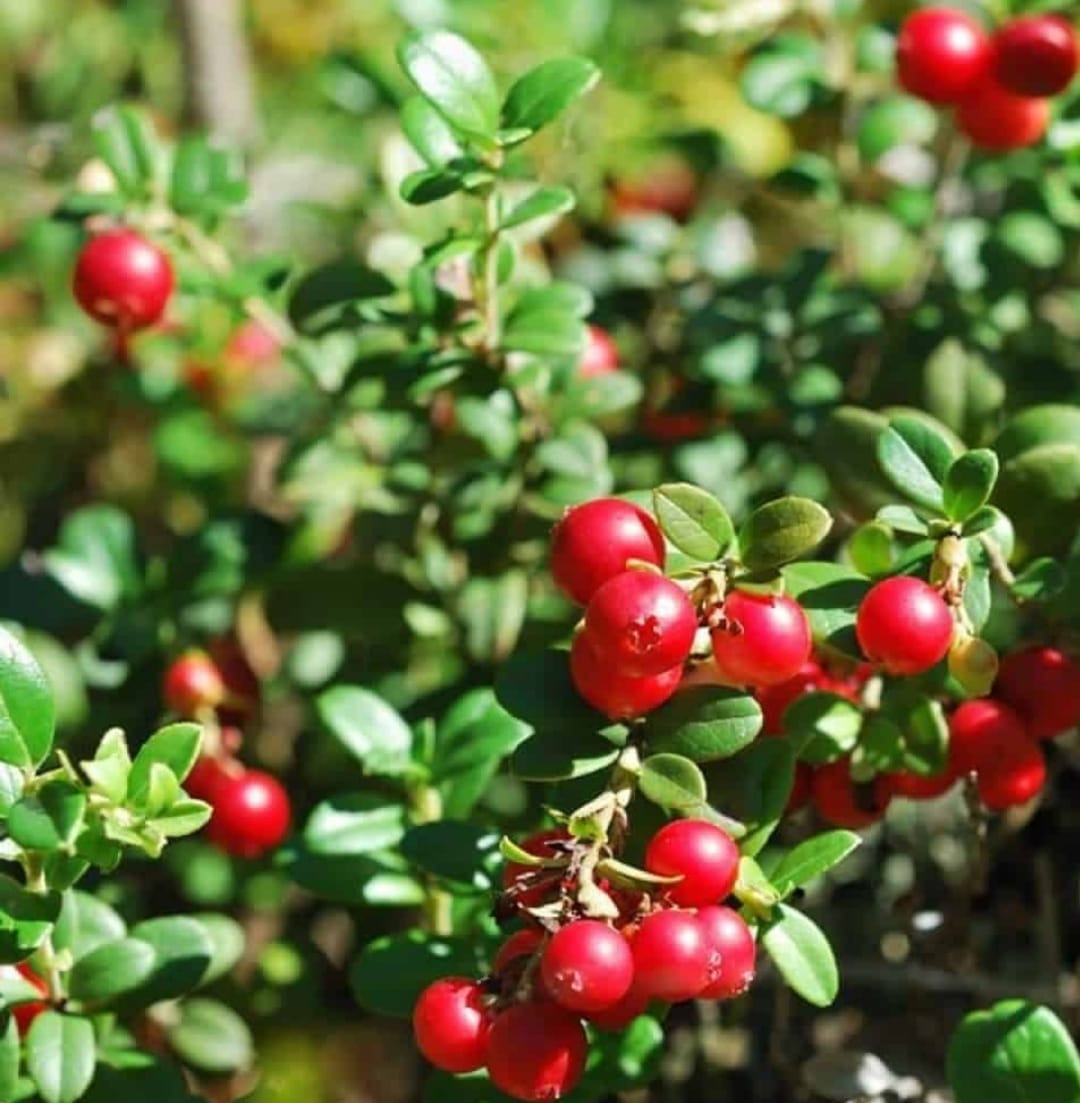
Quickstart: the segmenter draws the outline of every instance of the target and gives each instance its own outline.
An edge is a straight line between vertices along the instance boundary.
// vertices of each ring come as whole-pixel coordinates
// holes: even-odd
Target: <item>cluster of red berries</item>
[[[73,291],[78,304],[91,318],[124,336],[153,325],[161,319],[174,289],[175,279],[172,265],[167,254],[144,236],[130,228],[119,228],[100,233],[89,240],[79,254],[74,272]]]
[[[664,538],[653,517],[635,504],[605,497],[569,509],[552,534],[551,570],[557,585],[568,597],[585,608],[582,626],[574,638],[570,660],[571,677],[580,695],[610,718],[624,720],[640,717],[666,702],[678,689],[702,622],[709,631],[716,679],[732,686],[758,687],[779,684],[794,676],[809,657],[812,644],[810,625],[802,608],[790,596],[731,589],[722,602],[699,611],[682,585],[664,576],[665,550]]]
[[[898,39],[897,61],[900,84],[910,93],[936,105],[955,107],[957,127],[982,149],[1005,151],[1037,143],[1046,131],[1050,116],[1049,98],[1061,93],[1070,85],[1080,64],[1080,49],[1074,29],[1062,16],[1035,14],[1010,20],[992,36],[968,13],[948,7],[928,7],[915,12],[904,23]]]
[[[14,1020],[20,1037],[25,1037],[36,1018],[48,1008],[50,993],[45,980],[35,973],[28,963],[24,962],[16,965],[7,964],[0,966],[0,973],[13,980],[20,978],[34,988],[45,999],[23,1002],[9,1005],[9,1009]]]
[[[206,832],[212,844],[235,856],[253,859],[280,845],[288,833],[292,816],[288,793],[274,777],[262,771],[245,768],[235,756],[243,739],[241,731],[230,723],[239,714],[249,713],[257,702],[258,686],[253,674],[228,642],[216,646],[214,655],[195,650],[183,653],[166,670],[162,693],[169,709],[179,715],[211,723],[213,749],[198,760],[184,784],[189,794],[212,805],[213,813]],[[218,728],[218,719],[226,725]]]
[[[504,900],[528,923],[509,937],[495,957],[491,976],[479,981],[461,977],[444,978],[430,985],[420,996],[412,1017],[420,1052],[436,1067],[457,1074],[485,1068],[495,1086],[517,1100],[557,1100],[576,1086],[586,1065],[588,1041],[583,1021],[598,1031],[622,1031],[654,1002],[673,1003],[695,998],[725,1000],[745,993],[755,974],[756,946],[752,932],[738,913],[723,903],[736,886],[739,850],[727,834],[705,820],[680,820],[667,824],[650,841],[644,859],[648,872],[672,881],[659,898],[600,885],[618,905],[619,917],[610,921],[580,917],[570,902],[578,844],[562,828],[540,833],[525,841],[523,849],[546,863],[541,867],[510,863],[504,871]],[[538,922],[534,910],[561,899],[558,918]]]

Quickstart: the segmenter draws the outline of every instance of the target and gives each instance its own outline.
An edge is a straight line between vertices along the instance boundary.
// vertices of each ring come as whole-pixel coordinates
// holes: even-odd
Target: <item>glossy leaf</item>
[[[760,941],[788,985],[805,1000],[817,1007],[827,1007],[835,1000],[839,987],[839,977],[834,955],[827,939],[815,923],[802,913],[785,904],[778,904],[778,918],[763,928]]]
[[[221,1075],[248,1068],[254,1061],[254,1043],[248,1026],[237,1013],[220,1002],[201,998],[185,1000],[180,1006],[179,1021],[168,1031],[168,1039],[172,1048],[184,1063],[207,1073]]]
[[[688,483],[664,484],[653,492],[653,508],[664,535],[678,549],[694,559],[706,562],[718,560],[728,549],[734,537],[733,525],[725,508],[709,493]]]
[[[105,1002],[136,988],[150,976],[156,965],[155,951],[148,943],[132,938],[103,944],[77,961],[69,977],[69,993],[73,999],[94,1004]]]
[[[828,534],[832,526],[832,518],[824,507],[809,499],[790,496],[767,503],[753,512],[741,528],[739,535],[739,546],[744,564],[753,570],[765,570],[774,569],[801,557],[816,548]]]
[[[552,122],[599,80],[600,72],[593,63],[584,58],[571,57],[546,61],[527,72],[511,86],[502,109],[502,126],[508,130],[535,131]]]
[[[361,854],[393,847],[399,843],[405,832],[405,811],[403,806],[375,793],[360,792],[333,796],[321,802],[312,812],[304,829],[304,843],[312,851],[325,854]]]
[[[94,1030],[90,1019],[47,1010],[36,1018],[26,1038],[26,1060],[27,1068],[44,1103],[75,1103],[85,1092],[93,1078],[96,1059]]]
[[[403,40],[398,49],[398,58],[403,68],[424,97],[455,129],[467,136],[491,140],[498,126],[499,102],[494,80],[484,60],[471,45],[462,38],[447,31],[413,32]]]
[[[884,472],[899,492],[918,504],[931,509],[941,509],[943,505],[942,484],[954,459],[954,452],[948,439],[924,421],[911,416],[901,415],[890,420],[878,443],[878,459]]]
[[[952,520],[963,523],[988,501],[997,479],[999,467],[996,454],[988,449],[977,449],[963,454],[953,461],[946,474],[943,486],[943,502],[945,513]]]
[[[501,224],[503,229],[511,229],[536,219],[552,217],[572,210],[575,204],[574,194],[567,188],[560,186],[548,186],[538,188],[525,198],[514,205],[502,216]]]
[[[838,864],[860,845],[862,839],[856,833],[845,830],[831,830],[805,840],[783,855],[775,865],[768,868],[770,880],[784,897],[789,895],[793,890],[806,884]]]
[[[13,806],[8,817],[8,829],[12,837],[23,846],[29,849],[49,851],[71,846],[82,825],[87,801],[84,793],[67,782],[58,780],[42,786],[35,794],[25,797]]]
[[[754,697],[736,690],[715,686],[696,686],[678,693],[667,705],[648,716],[644,729],[645,739],[651,751],[679,754],[698,762],[707,762],[731,757],[750,744],[761,729],[762,721],[761,709]]]
[[[48,754],[51,748],[55,727],[55,713],[52,695],[44,674],[28,650],[9,632],[0,628],[0,761],[21,768],[37,766]]]
[[[411,729],[397,712],[377,695],[361,687],[342,685],[325,691],[316,701],[316,710],[323,725],[369,773],[395,776],[409,770],[413,737]]]
[[[196,723],[182,722],[169,725],[153,734],[143,745],[135,756],[128,779],[128,798],[138,805],[144,803],[149,795],[151,767],[155,764],[166,766],[178,783],[182,783],[198,758],[202,741],[202,728]]]
[[[670,753],[650,754],[642,763],[639,778],[640,792],[662,808],[674,810],[689,810],[698,808],[707,798],[707,788],[705,779],[700,769],[687,757]]]

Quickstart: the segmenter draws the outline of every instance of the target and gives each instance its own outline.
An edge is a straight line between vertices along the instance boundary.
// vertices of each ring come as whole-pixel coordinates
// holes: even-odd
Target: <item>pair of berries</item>
[[[665,560],[664,538],[650,514],[626,501],[608,498],[591,501],[570,509],[553,531],[551,565],[554,580],[568,597],[586,607],[583,626],[572,646],[570,664],[574,685],[589,703],[613,719],[634,719],[658,707],[677,690],[698,631],[698,612],[682,587],[662,574]],[[729,592],[711,638],[715,666],[722,682],[740,686],[777,685],[793,676],[809,658],[812,644],[810,625],[800,605],[785,595],[760,594],[736,589]]]
[[[420,995],[412,1021],[420,1050],[435,1066],[456,1074],[486,1068],[494,1086],[516,1099],[531,1101],[558,1099],[575,1087],[584,1071],[589,1043],[582,1019],[599,1031],[622,1031],[655,1000],[671,1003],[693,998],[730,999],[744,992],[754,978],[756,951],[753,935],[738,913],[718,902],[730,895],[738,875],[739,851],[731,839],[713,824],[700,820],[680,820],[663,827],[647,846],[645,866],[656,875],[681,878],[648,911],[636,901],[634,914],[613,924],[595,919],[573,919],[550,934],[530,925],[512,934],[496,954],[492,977],[483,983],[456,976],[435,982]],[[532,867],[510,864],[503,878],[509,894],[521,907],[536,906],[562,881],[555,875],[547,891]],[[527,852],[553,860],[565,855],[573,842],[567,832],[555,829],[532,837],[522,845]]]
[[[288,834],[292,818],[291,803],[287,792],[277,779],[263,771],[245,768],[236,758],[202,756],[184,782],[190,795],[211,805],[213,812],[206,830],[209,841],[224,852],[244,859],[256,859],[280,845]]]
[[[123,335],[147,328],[161,319],[174,289],[175,281],[172,264],[164,251],[138,232],[127,228],[119,228],[98,234],[85,244],[77,259],[73,281],[73,293],[79,305],[91,318]]]
[[[1070,85],[1080,64],[1080,51],[1074,29],[1064,18],[1052,15],[1029,15],[1009,21],[991,37],[976,20],[962,11],[945,6],[920,9],[905,21],[898,38],[897,61],[900,84],[909,92],[933,104],[955,106],[957,127],[981,148],[1001,151],[1032,145],[1044,135],[1050,116],[1049,98],[1062,92]]]

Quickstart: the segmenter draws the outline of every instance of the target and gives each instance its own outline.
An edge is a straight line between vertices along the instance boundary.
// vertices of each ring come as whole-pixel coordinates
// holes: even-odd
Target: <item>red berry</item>
[[[654,835],[646,849],[644,863],[648,871],[661,876],[681,876],[683,880],[664,889],[667,896],[678,906],[691,908],[714,904],[726,898],[733,890],[738,874],[740,851],[730,837],[716,825],[701,819],[681,819],[667,824]]]
[[[183,716],[193,717],[207,710],[213,709],[220,705],[225,695],[225,685],[218,667],[206,653],[198,650],[191,650],[181,655],[166,670],[163,686],[163,695],[166,705],[170,710]]]
[[[962,11],[944,7],[920,9],[906,19],[901,29],[897,45],[897,61],[899,81],[906,91],[931,103],[940,104],[956,103],[973,85],[987,68],[990,56],[989,39],[980,24]]]
[[[1080,665],[1053,647],[1032,647],[1008,655],[1002,661],[994,689],[995,695],[1015,709],[1032,737],[1041,739],[1053,737],[1080,724]]]
[[[249,319],[240,324],[229,339],[225,347],[224,354],[226,358],[236,363],[242,363],[253,367],[275,362],[279,358],[281,351],[280,343],[273,333],[259,322]]]
[[[734,590],[726,596],[723,608],[726,623],[712,632],[713,651],[716,665],[722,677],[733,685],[756,687],[778,685],[794,677],[809,659],[812,645],[810,625],[805,613],[798,603],[786,595],[766,595]]]
[[[991,699],[977,699],[964,702],[956,708],[949,720],[950,739],[949,750],[950,766],[958,777],[971,772],[978,772],[991,765],[995,759],[1009,751],[1012,746],[1029,742],[1030,737],[1019,715],[1006,705]]]
[[[524,957],[531,957],[540,947],[544,940],[544,932],[534,927],[527,927],[514,932],[505,940],[495,956],[492,966],[492,973],[498,977],[515,962]]]
[[[711,959],[719,963],[710,970],[710,982],[700,995],[705,999],[729,999],[740,995],[748,989],[755,976],[756,945],[752,932],[738,913],[729,907],[711,906],[699,910],[697,918],[705,933],[706,941],[711,950]]]
[[[1048,128],[1050,117],[1050,106],[1047,100],[1019,96],[1002,87],[992,74],[987,74],[966,95],[957,107],[956,118],[958,127],[977,147],[986,150],[1003,152],[1032,145],[1040,141]]]
[[[606,1032],[616,1032],[624,1030],[629,1024],[646,1012],[651,1002],[650,996],[634,983],[622,999],[608,1008],[587,1015],[588,1022],[597,1029]]]
[[[926,672],[946,656],[953,636],[954,626],[950,610],[938,592],[922,580],[906,576],[898,576],[876,583],[863,598],[857,613],[856,632],[859,644],[869,659],[882,665],[889,674],[911,676]]]
[[[814,768],[803,762],[796,762],[793,784],[785,810],[789,814],[798,812],[810,802],[812,795]]]
[[[150,326],[162,316],[174,286],[172,266],[166,254],[154,244],[134,231],[118,229],[101,233],[86,243],[77,260],[73,284],[75,298],[86,313],[100,323],[128,332]]]
[[[994,39],[994,73],[1004,88],[1018,95],[1029,97],[1049,97],[1061,93],[1070,85],[1080,64],[1080,53],[1074,28],[1063,17],[1046,14],[1025,16],[1012,20],[999,30]]]
[[[197,760],[183,784],[184,789],[193,798],[215,804],[219,790],[229,777],[229,773],[220,759],[203,755]]]
[[[887,776],[879,775],[867,784],[856,784],[851,777],[849,759],[845,758],[816,769],[813,778],[813,796],[816,808],[821,817],[833,826],[854,829],[868,827],[882,818],[891,800],[891,792]]]
[[[888,783],[893,795],[915,800],[925,800],[934,799],[943,795],[953,787],[958,778],[950,763],[944,769],[933,775],[922,775],[909,771],[898,771],[887,774]]]
[[[634,677],[646,677],[660,674],[684,663],[690,654],[697,628],[697,617],[693,606],[686,594],[675,582],[646,570],[635,570],[616,575],[597,590],[588,604],[585,615],[585,630],[593,651],[611,665],[618,674]]]
[[[10,1005],[11,1014],[15,1021],[19,1036],[24,1038],[35,1019],[48,1008],[49,989],[44,979],[37,975],[26,962],[15,965],[1,965],[0,970],[13,981],[19,975],[46,999],[41,1001],[35,1000]]]
[[[486,1066],[495,1088],[525,1103],[543,1103],[561,1098],[577,1085],[584,1071],[588,1045],[585,1032],[578,1019],[555,1004],[533,1002],[511,1006],[496,1018],[488,1035],[486,1050]]]
[[[674,1003],[696,997],[709,983],[710,951],[703,929],[692,912],[668,909],[648,914],[640,923],[631,943],[637,984],[641,991],[651,997]]]
[[[551,938],[541,960],[541,973],[545,989],[556,1002],[569,1010],[583,1014],[600,1011],[611,1006],[623,998],[629,990],[634,976],[633,958],[625,937],[601,921],[584,919],[565,925]]]
[[[619,357],[617,348],[609,333],[601,327],[588,324],[585,349],[578,366],[578,375],[585,380],[616,371],[619,365]]]
[[[978,775],[977,784],[980,798],[989,809],[999,811],[1029,802],[1039,793],[1045,784],[1047,773],[1044,754],[1039,744],[1028,738],[1001,747],[996,757],[984,766]]]
[[[536,907],[545,901],[558,885],[564,875],[561,869],[546,869],[508,862],[503,871],[503,886],[505,890],[519,889],[513,893],[513,900],[523,908]],[[524,851],[539,858],[552,859],[566,856],[566,848],[560,845],[571,840],[570,834],[564,828],[552,828],[532,835],[519,845]],[[529,887],[521,888],[523,880]]]
[[[571,677],[577,690],[590,705],[614,720],[628,720],[642,716],[660,706],[674,694],[682,677],[682,666],[648,677],[628,677],[617,672],[600,656],[594,651],[585,632],[580,632],[573,642],[570,658]]]
[[[434,982],[421,993],[413,1012],[412,1022],[418,1049],[431,1064],[447,1072],[459,1074],[476,1070],[484,1066],[487,1038],[491,1024],[490,1014],[484,1004],[484,994],[481,986],[471,979],[459,977],[447,977]]]
[[[656,523],[649,514],[632,503],[613,498],[602,498],[570,508],[554,528],[552,535],[551,570],[557,585],[575,602],[585,606],[603,583],[626,570],[628,561],[637,560],[663,567],[665,556],[664,539]]]
[[[666,214],[677,221],[685,221],[693,211],[698,199],[698,182],[695,173],[683,159],[673,157],[657,161],[645,172],[637,176],[620,180],[613,186],[612,199],[616,214],[624,216],[657,213]]]
[[[259,770],[249,770],[227,778],[217,789],[214,810],[207,832],[209,840],[228,853],[245,858],[256,858],[280,844],[287,835],[291,820],[291,809],[288,794],[275,778]]]

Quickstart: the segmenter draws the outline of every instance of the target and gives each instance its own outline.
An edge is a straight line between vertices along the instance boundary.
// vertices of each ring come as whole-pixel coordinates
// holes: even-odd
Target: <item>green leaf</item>
[[[98,947],[123,938],[126,932],[126,925],[118,913],[108,905],[94,896],[80,891],[68,891],[63,894],[63,901],[53,934],[54,947],[58,950],[69,950],[76,961],[89,954]]]
[[[1006,1000],[985,1011],[973,1012],[963,1020],[950,1041],[947,1059],[948,1080],[958,1103],[1072,1103],[1080,1097],[1080,1056],[1067,1028],[1050,1009],[1019,1000]]]
[[[502,230],[511,229],[536,219],[552,217],[572,210],[575,204],[574,192],[563,186],[547,186],[538,188],[504,214],[501,221]]]
[[[817,1007],[827,1007],[835,1000],[839,986],[838,970],[832,950],[825,935],[807,916],[785,904],[778,904],[779,918],[762,929],[761,943],[788,985],[805,1000]]]
[[[572,741],[566,738],[565,732],[552,727],[546,727],[535,731],[516,748],[511,758],[511,772],[525,781],[555,781],[586,776],[604,769],[613,764],[619,753],[619,748],[601,736],[590,732],[577,733]]]
[[[710,805],[735,818],[746,826],[746,833],[740,840],[740,851],[751,856],[759,852],[778,825],[785,811],[794,780],[795,750],[788,739],[766,738],[757,740],[746,749],[732,758],[707,766],[705,770]]]
[[[882,507],[877,514],[878,520],[893,530],[897,532],[923,536],[929,532],[929,527],[926,521],[909,506],[897,504]]]
[[[918,504],[931,509],[940,510],[943,506],[942,484],[954,460],[954,450],[948,439],[925,421],[909,415],[900,415],[890,419],[888,426],[879,438],[877,452],[881,468],[899,492]]]
[[[354,313],[356,304],[365,300],[382,298],[393,293],[395,288],[386,276],[364,265],[352,258],[342,258],[322,265],[308,272],[298,281],[289,298],[288,311],[290,322],[302,335],[313,336],[321,335],[339,326]]]
[[[499,852],[500,833],[465,821],[443,820],[437,822],[415,826],[406,833],[400,844],[400,852],[405,859],[425,872],[446,881],[484,891],[490,890],[494,884],[494,876],[500,867]]]
[[[23,769],[38,766],[50,752],[55,729],[55,713],[52,695],[45,675],[28,650],[9,632],[0,628],[0,761]]]
[[[317,805],[304,828],[304,843],[312,852],[327,854],[361,854],[396,847],[405,833],[405,811],[403,806],[375,793],[360,792],[333,796]]]
[[[17,1024],[14,1018],[8,1011],[0,1012],[0,1103],[10,1103],[17,1098],[20,1062],[20,1040]]]
[[[504,129],[536,131],[554,120],[579,98],[590,90],[600,78],[600,72],[593,63],[583,58],[571,57],[549,60],[528,71],[511,86],[502,109],[502,125]]]
[[[639,787],[642,794],[661,807],[673,810],[688,810],[695,809],[705,802],[707,797],[706,781],[699,767],[690,759],[677,754],[660,753],[648,756],[642,763],[639,778]]]
[[[115,1050],[112,1056],[104,1053],[88,1094],[84,1097],[82,1103],[144,1103],[151,1100],[155,1103],[200,1103],[204,1097],[196,1097],[188,1092],[180,1067],[173,1061],[156,1061],[140,1050],[128,1048],[124,1055],[135,1054],[135,1064],[112,1068],[105,1061],[110,1058],[117,1065]]]
[[[248,1026],[236,1012],[217,1001],[201,998],[186,999],[181,1005],[179,1022],[168,1031],[168,1040],[171,1047],[183,1062],[201,1071],[215,1075],[232,1073],[250,1067],[254,1060],[254,1043]]]
[[[81,762],[83,769],[95,789],[106,796],[114,803],[118,804],[123,802],[127,794],[131,762],[125,736],[122,730],[114,728],[107,732],[101,741],[95,754],[95,759]]]
[[[943,502],[946,515],[954,521],[963,523],[988,501],[997,479],[999,467],[996,454],[988,449],[978,449],[961,454],[949,467],[943,486]]]
[[[570,677],[569,654],[566,650],[551,649],[545,651],[523,652],[512,656],[496,673],[495,694],[499,703],[508,713],[535,729],[574,730],[595,731],[605,723],[602,717],[585,702],[577,692]]]
[[[140,805],[146,802],[149,794],[151,769],[154,764],[165,765],[179,784],[185,779],[199,756],[202,739],[202,728],[196,723],[181,722],[169,725],[153,734],[139,750],[132,764],[128,782],[128,797],[133,803]]]
[[[742,526],[738,537],[742,561],[751,570],[760,571],[774,569],[803,556],[822,542],[832,527],[832,517],[824,507],[809,499],[790,496],[772,501],[756,509]]]
[[[999,481],[997,502],[1014,523],[1019,540],[1034,554],[1063,554],[1069,546],[1080,517],[1080,444],[1075,442],[1050,443],[1031,448],[1005,463]]]
[[[734,536],[734,529],[728,513],[721,504],[708,492],[686,483],[660,485],[653,493],[653,507],[663,533],[676,548],[695,559],[705,562],[715,562],[729,549]]]
[[[857,705],[843,697],[831,692],[813,692],[802,695],[790,704],[784,715],[784,728],[802,760],[814,764],[821,764],[834,761],[851,751],[857,742],[863,722],[863,714]]]
[[[458,616],[464,628],[466,649],[469,657],[478,662],[499,662],[505,659],[516,645],[525,620],[528,598],[528,579],[524,571],[512,570],[496,578],[472,577],[462,588],[457,604]]]
[[[145,191],[154,173],[155,153],[151,146],[152,140],[144,118],[132,109],[124,107],[111,107],[96,113],[92,125],[92,137],[96,151],[112,173],[120,190],[129,195],[140,195]]]
[[[423,169],[409,174],[400,182],[399,195],[408,203],[418,206],[430,204],[463,190],[464,182],[462,175],[455,171],[443,169]]]
[[[368,944],[354,961],[349,972],[350,985],[357,1000],[362,1006],[375,1013],[404,1018],[409,1016],[420,993],[433,981],[449,975],[479,975],[481,968],[480,956],[482,949],[477,940],[442,938],[414,930],[380,938]]]
[[[461,37],[446,31],[413,32],[403,40],[398,49],[399,62],[423,96],[457,130],[473,138],[493,140],[498,125],[499,109],[498,95],[493,77],[480,54]]]
[[[22,772],[16,768],[7,764],[0,763],[0,815],[6,816],[15,803],[20,799],[24,789],[25,778]]]
[[[202,828],[210,819],[213,811],[212,806],[203,801],[191,799],[179,799],[169,804],[167,808],[153,813],[147,826],[167,838],[181,837],[193,834]],[[155,764],[154,771],[158,774],[165,772],[172,778],[166,767]]]
[[[42,943],[51,930],[60,912],[61,896],[57,891],[44,894],[32,893],[8,876],[0,874],[0,962],[10,963],[19,962],[30,956]]]
[[[771,881],[783,896],[787,896],[796,888],[806,884],[839,863],[861,844],[861,837],[855,833],[845,830],[832,830],[806,840],[788,851],[769,872]]]
[[[212,948],[212,958],[200,982],[202,986],[209,984],[230,972],[240,960],[243,955],[246,944],[246,934],[240,924],[227,916],[216,913],[205,913],[190,916],[199,924],[209,940]]]
[[[184,916],[173,916],[146,920],[136,925],[130,932],[132,938],[148,943],[155,952],[152,974],[131,996],[141,1007],[167,999],[174,999],[192,990],[200,984],[214,957],[214,947],[206,930],[196,919]]]
[[[1046,445],[1074,443],[1080,438],[1080,409],[1073,405],[1059,404],[1042,404],[1024,409],[1010,418],[994,442],[994,449],[1003,463],[1015,459],[1024,453]]]
[[[66,781],[57,780],[44,785],[37,793],[22,799],[13,806],[9,814],[8,829],[13,839],[27,849],[49,851],[71,846],[82,825],[87,801],[84,793]]]
[[[1068,577],[1064,567],[1055,560],[1048,558],[1041,558],[1028,563],[1016,576],[1011,588],[1013,595],[1021,600],[1043,602],[1051,600],[1063,591],[1068,581]]]
[[[681,691],[663,708],[655,711],[647,718],[644,730],[646,742],[651,752],[668,752],[684,756],[698,762],[707,762],[731,757],[749,745],[762,728],[761,707],[753,697],[734,689],[704,685]]]
[[[806,36],[787,35],[776,37],[770,44],[753,56],[743,69],[740,79],[740,89],[749,104],[769,114],[785,118],[792,118],[801,114],[809,107],[821,76],[822,61],[819,46]]]
[[[981,440],[1004,402],[1006,395],[1005,382],[986,362],[982,356],[967,349],[956,338],[949,338],[936,348],[925,365],[923,386],[926,408],[937,419],[964,439]]]
[[[90,1019],[46,1010],[35,1019],[26,1038],[26,1060],[28,1072],[33,1080],[44,1103],[74,1103],[85,1093],[93,1078],[96,1060],[94,1030]]]
[[[371,773],[376,775],[399,776],[410,769],[413,738],[411,729],[398,712],[373,692],[357,686],[341,685],[327,690],[316,699],[315,708],[321,722],[331,735]]]
[[[124,599],[134,597],[142,588],[141,571],[137,553],[134,524],[128,515],[111,505],[94,505],[80,509],[66,518],[60,529],[58,545],[45,554],[44,561],[49,574],[69,593],[78,600],[103,612],[114,610]]]
[[[153,946],[134,938],[126,938],[119,941],[103,944],[77,961],[69,976],[69,993],[71,997],[82,1002],[103,1003],[138,987],[152,974],[156,964],[156,956]]]
[[[814,561],[793,563],[783,568],[783,575],[788,594],[798,601],[808,616],[815,641],[852,657],[861,658],[861,651],[855,637],[854,626],[858,607],[870,587],[870,580],[841,564]]]
[[[402,129],[406,137],[423,159],[432,167],[444,165],[463,156],[465,151],[451,128],[441,114],[422,97],[414,95],[402,105],[399,117]]]

